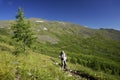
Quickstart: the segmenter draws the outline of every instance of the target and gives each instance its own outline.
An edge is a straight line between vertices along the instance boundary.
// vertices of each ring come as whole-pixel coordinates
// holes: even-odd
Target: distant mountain
[[[56,30],[53,30],[56,28],[57,29],[57,33],[61,31],[61,30],[65,32],[66,34],[66,32],[70,34],[71,32],[71,34],[83,36],[84,38],[87,37],[93,36],[97,34],[98,35],[100,35],[104,37],[105,38],[111,39],[114,40],[120,40],[120,32],[119,30],[109,29],[99,28],[101,29],[93,29],[79,25],[65,22],[54,21],[50,21],[38,18],[29,18],[28,20],[34,25],[33,29],[38,31],[43,29],[43,30],[48,28],[49,32],[51,30],[54,32],[56,32]],[[10,24],[14,22],[15,21],[10,21],[11,20],[7,21],[0,21],[0,28],[10,28]]]
[[[120,40],[120,34],[119,36],[120,32],[120,31],[112,29],[93,29],[89,28],[79,25],[65,22],[55,21],[50,21],[37,18],[29,18],[31,19],[27,19],[29,20],[36,26],[34,27],[38,27],[39,25],[40,30],[42,27],[44,31],[44,28],[48,28],[50,32],[51,29],[54,33],[55,32],[57,31],[57,33],[62,31],[61,30],[65,32],[66,33],[67,31],[68,34],[72,34],[77,35],[85,37],[84,38],[97,35],[104,36],[102,37],[114,40]],[[56,27],[57,30],[55,30]]]

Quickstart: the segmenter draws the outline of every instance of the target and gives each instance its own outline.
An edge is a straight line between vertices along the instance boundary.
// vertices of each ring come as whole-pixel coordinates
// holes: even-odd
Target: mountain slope
[[[100,72],[94,71],[90,69],[85,67],[78,64],[73,64],[69,63],[67,64],[69,69],[74,70],[75,70],[75,74],[77,72],[78,75],[79,71],[81,75],[79,76],[72,73],[63,71],[60,68],[59,62],[61,61],[56,58],[55,58],[41,54],[35,53],[31,51],[28,51],[27,54],[22,54],[22,53],[16,56],[10,52],[8,51],[0,51],[0,80],[14,80],[12,79],[19,80],[31,80],[35,79],[40,80],[88,80],[86,79],[94,80],[101,79],[115,80],[119,79],[119,77],[106,74],[105,74],[102,72]],[[11,50],[12,50],[11,46],[8,45],[10,49]],[[94,78],[92,79],[90,79],[90,76]]]
[[[8,52],[1,52],[0,55],[0,80],[15,80],[13,79],[18,80],[31,80],[35,79],[40,80],[78,80],[80,79],[74,76],[69,76],[70,74],[66,72],[61,71],[59,66],[54,64],[51,60],[51,57],[50,57],[43,55],[35,53],[29,52],[29,54],[27,55],[22,54],[16,57]]]
[[[32,50],[36,53],[38,53],[46,55],[52,57],[57,58],[61,50],[64,50],[66,53],[68,57],[68,61],[70,64],[69,66],[74,69],[81,72],[86,73],[95,77],[94,73],[95,74],[98,76],[105,74],[101,79],[105,79],[103,78],[110,80],[119,79],[120,77],[118,77],[120,74],[120,57],[119,59],[120,53],[120,31],[115,30],[111,29],[101,29],[99,30],[87,28],[86,27],[74,24],[56,21],[49,21],[41,19],[40,19],[33,18],[29,19],[32,25],[32,30],[35,32],[37,39],[38,42],[35,42],[31,49]],[[9,25],[15,21],[0,21],[0,50],[3,51],[7,51],[10,53],[14,52],[13,51],[13,47],[9,48],[10,46],[14,46],[15,42],[12,40],[11,39],[12,32]]]

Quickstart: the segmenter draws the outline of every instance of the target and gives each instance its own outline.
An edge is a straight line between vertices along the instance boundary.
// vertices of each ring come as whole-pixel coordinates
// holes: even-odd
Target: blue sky
[[[111,28],[120,30],[120,0],[0,0],[0,20],[10,20],[15,19],[15,17],[18,7],[21,6],[25,14],[25,17],[28,18],[34,17],[37,18],[42,18],[48,20],[55,20],[69,22],[78,24],[90,27],[91,28]]]

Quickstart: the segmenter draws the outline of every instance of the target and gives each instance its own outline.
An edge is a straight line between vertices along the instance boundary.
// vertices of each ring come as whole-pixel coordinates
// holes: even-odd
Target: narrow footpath
[[[63,70],[69,73],[74,76],[77,76],[81,78],[85,78],[87,80],[98,80],[93,77],[87,74],[83,73],[82,72],[70,69],[65,69],[67,70]],[[60,64],[58,64],[58,62],[51,58],[50,58],[53,62],[55,64],[60,66]]]

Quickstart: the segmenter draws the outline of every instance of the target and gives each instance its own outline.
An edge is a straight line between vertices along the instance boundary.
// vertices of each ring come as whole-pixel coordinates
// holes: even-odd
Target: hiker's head
[[[64,53],[63,49],[61,52]]]
[[[65,53],[62,49],[61,54],[65,54]]]

